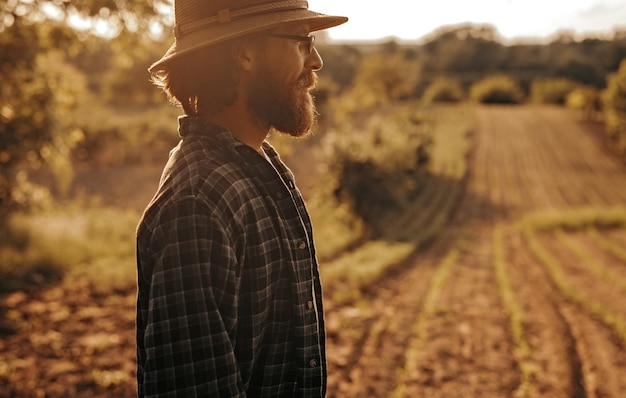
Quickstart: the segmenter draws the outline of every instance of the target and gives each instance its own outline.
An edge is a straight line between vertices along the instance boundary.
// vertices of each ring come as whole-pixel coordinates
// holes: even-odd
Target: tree
[[[374,52],[364,56],[351,86],[341,97],[337,112],[338,118],[350,117],[356,112],[367,112],[375,107],[389,104],[393,102],[409,98],[413,95],[417,84],[421,78],[422,67],[419,61],[411,57],[401,49],[394,49],[388,45],[381,51]]]
[[[430,72],[451,74],[470,73],[486,74],[497,70],[506,58],[505,54],[506,48],[497,41],[499,36],[495,28],[489,25],[481,25],[464,24],[444,27],[436,31],[424,46],[426,63],[424,68]]]
[[[626,59],[623,59],[617,72],[609,77],[607,87],[602,96],[605,112],[606,128],[610,138],[613,142],[616,149],[622,154],[626,154]]]
[[[26,161],[52,160],[55,153],[61,155],[76,137],[75,130],[68,122],[67,115],[85,93],[79,71],[68,65],[67,60],[81,51],[84,41],[79,38],[87,35],[70,28],[67,23],[70,17],[93,23],[108,23],[110,34],[119,34],[122,30],[150,32],[148,28],[169,23],[164,13],[166,3],[155,0],[127,2],[119,0],[79,0],[71,3],[67,0],[54,1],[36,0],[29,1],[9,0],[0,11],[0,223],[17,206],[12,194],[15,186],[17,166]]]
[[[50,128],[53,124],[53,116],[49,110],[49,105],[53,99],[52,89],[43,80],[37,78],[37,57],[39,52],[40,32],[34,24],[24,24],[19,17],[9,28],[4,28],[0,38],[0,188],[0,222],[5,212],[12,208],[11,194],[15,179],[15,168],[22,160],[40,158],[38,150],[51,142],[52,138]]]

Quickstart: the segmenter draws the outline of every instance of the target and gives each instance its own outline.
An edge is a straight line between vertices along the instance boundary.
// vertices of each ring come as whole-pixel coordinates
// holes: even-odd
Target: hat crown
[[[306,24],[311,32],[336,26],[346,22],[348,17],[328,15],[309,10],[307,0],[175,0],[174,4],[176,24],[174,28],[175,38],[174,44],[168,49],[164,56],[149,68],[150,73],[160,70],[171,60],[206,46],[213,45],[238,37],[254,34],[264,30],[272,29],[290,23]]]
[[[235,20],[243,19],[264,14],[283,11],[301,9],[308,9],[308,2],[301,0],[175,0],[175,6],[174,6],[176,22],[175,32],[178,38],[193,31],[210,27],[214,25],[227,24]]]

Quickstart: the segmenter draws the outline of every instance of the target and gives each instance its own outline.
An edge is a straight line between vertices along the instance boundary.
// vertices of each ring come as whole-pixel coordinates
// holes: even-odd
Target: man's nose
[[[307,60],[307,65],[311,70],[316,71],[322,69],[323,65],[323,61],[319,53],[315,47],[314,47],[309,56]]]

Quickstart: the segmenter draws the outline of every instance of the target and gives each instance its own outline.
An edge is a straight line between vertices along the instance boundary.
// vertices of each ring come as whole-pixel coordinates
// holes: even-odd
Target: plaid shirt
[[[319,397],[326,395],[325,336],[320,284],[310,220],[300,193],[294,183],[294,177],[267,142],[262,145],[272,163],[219,127],[192,117],[181,117],[179,121],[180,143],[171,153],[156,195],[144,213],[137,232],[138,299],[137,306],[137,364],[138,394],[142,397]]]

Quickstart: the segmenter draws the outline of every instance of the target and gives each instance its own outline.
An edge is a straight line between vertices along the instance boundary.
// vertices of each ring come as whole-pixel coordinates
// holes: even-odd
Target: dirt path
[[[528,212],[593,207],[602,208],[626,204],[626,169],[623,163],[606,153],[599,142],[566,111],[555,108],[504,108],[477,109],[478,125],[466,193],[454,221],[441,240],[414,260],[414,265],[374,290],[356,309],[332,309],[329,315],[331,371],[331,397],[626,397],[626,355],[624,336],[619,336],[614,325],[563,292],[569,285],[624,322],[626,318],[623,287],[610,279],[625,280],[626,260],[608,252],[587,234],[543,234],[539,239],[571,278],[559,284],[550,268],[541,262],[516,224]],[[615,247],[621,246],[626,238],[626,230],[599,231],[600,236]],[[589,259],[598,259],[604,271],[590,270]],[[351,329],[367,330],[357,341],[350,339]],[[573,249],[580,247],[588,250],[582,254]],[[575,240],[568,246],[563,243],[567,238]],[[498,274],[497,261],[503,264]]]
[[[375,287],[359,302],[345,307],[328,302],[329,397],[514,397],[597,398],[626,396],[626,249],[626,230],[530,231],[519,229],[519,221],[530,212],[574,210],[584,207],[603,208],[626,205],[626,165],[605,152],[600,142],[567,111],[556,108],[493,107],[476,109],[477,126],[465,193],[451,224],[434,244],[416,255],[405,268]],[[58,285],[29,295],[19,292],[0,298],[0,323],[0,397],[134,397],[134,291],[103,297],[80,283],[62,289]],[[151,193],[137,193],[133,198],[145,202]],[[15,325],[25,333],[11,333]],[[152,180],[155,169],[143,177]]]

